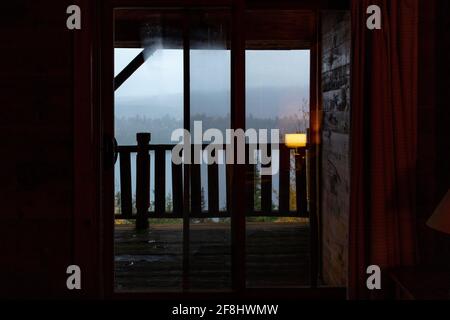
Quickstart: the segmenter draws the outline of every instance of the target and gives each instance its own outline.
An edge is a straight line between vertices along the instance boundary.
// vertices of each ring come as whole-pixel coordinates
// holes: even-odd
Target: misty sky
[[[309,50],[284,50],[282,51],[246,51],[246,60],[247,76],[246,83],[248,88],[281,87],[306,87],[309,82]],[[160,49],[155,52],[116,92],[116,97],[141,97],[170,94],[181,94],[183,90],[183,50],[176,50]],[[230,52],[225,50],[191,50],[191,91],[219,91],[230,90]],[[123,49],[115,49],[115,76],[143,49]]]

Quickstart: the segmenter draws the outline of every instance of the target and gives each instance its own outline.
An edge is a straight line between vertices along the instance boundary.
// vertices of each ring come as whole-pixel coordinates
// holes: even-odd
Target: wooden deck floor
[[[152,225],[148,231],[138,233],[134,230],[132,225],[117,225],[115,232],[115,283],[117,291],[165,291],[180,290],[182,285],[182,225],[168,225]],[[247,287],[300,287],[309,285],[309,228],[307,224],[297,223],[247,223],[246,248]],[[190,269],[189,278],[191,290],[225,290],[230,289],[231,285],[230,263],[231,259],[230,236],[230,227],[226,224],[191,224],[190,261]]]

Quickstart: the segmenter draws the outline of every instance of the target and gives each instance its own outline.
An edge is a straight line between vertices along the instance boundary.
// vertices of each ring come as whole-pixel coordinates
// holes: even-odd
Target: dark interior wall
[[[417,198],[419,261],[422,265],[450,267],[450,237],[430,229],[425,225],[427,220],[450,187],[450,127],[448,123],[450,119],[450,90],[448,90],[448,76],[450,72],[450,22],[447,16],[450,11],[450,2],[445,0],[432,0],[428,1],[420,1],[421,7],[419,21],[420,34],[419,49],[418,123],[419,139],[418,143]]]
[[[73,202],[72,198],[73,164],[73,33],[66,28],[66,8],[72,1],[48,1],[16,0],[2,2],[0,25],[0,52],[1,57],[0,80],[0,146],[1,152],[0,183],[0,297],[61,297],[65,295],[66,268],[71,262],[73,248],[72,243]]]

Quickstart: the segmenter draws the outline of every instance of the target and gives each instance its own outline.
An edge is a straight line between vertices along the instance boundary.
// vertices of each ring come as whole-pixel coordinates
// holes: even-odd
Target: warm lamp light
[[[434,212],[431,218],[428,220],[427,225],[431,228],[444,233],[450,234],[450,189],[444,198],[437,208]]]
[[[301,134],[297,133],[299,134],[286,134],[285,137],[285,144],[288,148],[293,149],[299,148],[303,148],[307,146],[307,134]]]

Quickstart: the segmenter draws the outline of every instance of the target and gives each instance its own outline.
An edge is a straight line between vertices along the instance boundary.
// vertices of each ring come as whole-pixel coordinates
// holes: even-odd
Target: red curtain
[[[418,0],[352,0],[352,54],[352,163],[349,247],[349,298],[354,299],[367,299],[372,297],[366,286],[366,268],[371,265],[378,265],[384,270],[391,267],[414,265],[415,261],[415,186],[417,135],[417,106]],[[378,5],[382,11],[382,29],[370,31],[366,26],[368,15],[366,11],[369,5]]]

